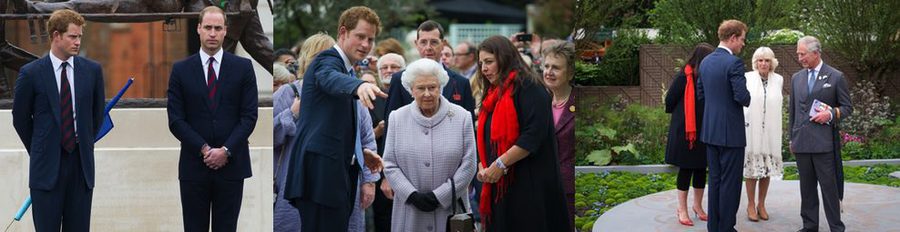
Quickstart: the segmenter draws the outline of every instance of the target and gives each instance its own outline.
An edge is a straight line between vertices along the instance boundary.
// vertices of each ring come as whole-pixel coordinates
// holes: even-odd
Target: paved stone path
[[[596,220],[592,231],[706,231],[706,222],[700,220],[691,212],[691,218],[694,223],[694,227],[684,226],[679,224],[675,215],[677,190],[670,190],[641,197],[622,204],[612,209]],[[866,184],[846,183],[842,217],[848,231],[900,231],[900,188]],[[763,232],[786,231],[796,231],[801,228],[799,182],[795,180],[790,181],[772,180],[767,199],[767,207],[770,217],[768,221],[751,222],[747,218],[747,201],[744,189],[742,192],[741,203],[737,215],[737,224],[734,228],[739,231],[759,231]],[[820,202],[820,231],[829,231],[823,208]],[[687,202],[691,202],[694,196],[690,195]],[[705,197],[703,208],[707,208]]]

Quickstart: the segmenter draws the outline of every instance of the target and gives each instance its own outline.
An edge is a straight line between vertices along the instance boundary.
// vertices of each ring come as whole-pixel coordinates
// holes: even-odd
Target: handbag
[[[452,213],[448,216],[446,226],[446,232],[475,232],[474,219],[471,213],[466,213],[464,209],[463,210],[464,212],[457,214],[456,207],[457,203],[461,205],[464,208],[465,208],[461,198],[457,198],[456,194],[455,185],[452,176],[450,179],[451,183],[452,201],[451,205]]]

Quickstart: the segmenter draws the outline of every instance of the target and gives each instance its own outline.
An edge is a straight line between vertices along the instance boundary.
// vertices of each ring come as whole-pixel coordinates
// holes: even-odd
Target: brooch
[[[569,111],[573,113],[576,111],[575,108],[575,106],[573,105],[569,107]]]

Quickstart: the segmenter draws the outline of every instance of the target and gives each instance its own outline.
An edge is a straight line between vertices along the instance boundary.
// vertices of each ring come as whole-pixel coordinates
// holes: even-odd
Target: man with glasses
[[[455,68],[460,71],[462,76],[468,79],[471,79],[477,71],[477,66],[475,62],[475,57],[476,47],[472,43],[468,42],[462,42],[457,45],[454,52],[454,60]]]
[[[417,49],[421,57],[434,60],[439,62],[444,42],[444,30],[440,24],[431,20],[421,23],[417,30],[417,37],[415,43]],[[468,80],[456,72],[451,70],[445,64],[444,68],[450,77],[448,84],[444,87],[442,95],[451,102],[460,106],[469,111],[473,118],[475,102]],[[391,111],[395,110],[412,102],[413,98],[404,88],[400,80],[403,72],[397,72],[393,74],[387,100],[388,103],[384,118],[386,122]]]

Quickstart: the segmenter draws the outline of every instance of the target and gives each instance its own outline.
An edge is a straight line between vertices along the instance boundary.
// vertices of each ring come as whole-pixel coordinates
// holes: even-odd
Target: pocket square
[[[824,83],[826,84],[823,84],[823,88],[828,88],[832,87],[832,85],[828,83]]]
[[[828,77],[827,75],[823,75],[816,78],[819,80],[824,80],[828,78]]]

